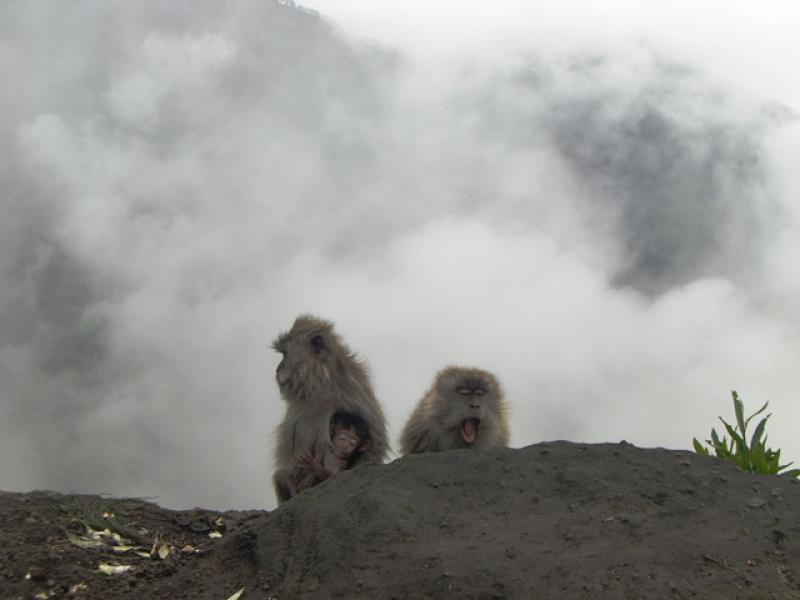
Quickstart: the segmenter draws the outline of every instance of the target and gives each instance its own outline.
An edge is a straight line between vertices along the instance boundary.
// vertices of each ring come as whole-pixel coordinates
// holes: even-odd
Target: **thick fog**
[[[0,2],[0,490],[40,489],[153,497],[165,507],[270,508],[276,503],[270,486],[272,435],[284,409],[273,376],[279,358],[268,345],[300,313],[331,318],[349,345],[367,360],[394,439],[437,370],[449,364],[481,366],[499,375],[512,406],[512,446],[559,439],[687,448],[732,414],[730,390],[738,389],[750,411],[770,401],[769,443],[800,464],[800,373],[800,91],[796,29],[800,11],[793,3],[666,3],[658,9],[631,2],[569,2],[535,8],[527,2],[308,2],[308,8],[275,0],[111,2]]]

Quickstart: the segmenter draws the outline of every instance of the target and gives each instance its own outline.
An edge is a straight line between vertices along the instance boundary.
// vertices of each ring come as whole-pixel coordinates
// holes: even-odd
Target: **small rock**
[[[747,501],[747,505],[752,508],[757,508],[761,507],[765,505],[765,500],[758,496],[756,496]]]

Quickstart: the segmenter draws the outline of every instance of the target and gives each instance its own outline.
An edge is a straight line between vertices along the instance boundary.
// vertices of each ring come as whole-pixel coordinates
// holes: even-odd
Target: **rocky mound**
[[[3,538],[12,541],[0,550],[0,587],[3,598],[25,598],[54,589],[79,597],[226,599],[244,587],[240,600],[315,598],[727,598],[800,598],[800,483],[790,479],[745,474],[732,465],[688,452],[638,448],[626,443],[592,445],[553,441],[514,450],[481,452],[457,451],[408,457],[383,466],[371,466],[345,472],[271,512],[228,513],[168,511],[137,500],[101,500],[120,522],[133,522],[170,544],[166,558],[114,558],[135,568],[115,576],[97,573],[97,564],[108,559],[108,548],[80,548],[65,538],[66,505],[77,497],[39,494],[3,494],[0,499]],[[224,536],[213,542],[207,533],[216,527]]]

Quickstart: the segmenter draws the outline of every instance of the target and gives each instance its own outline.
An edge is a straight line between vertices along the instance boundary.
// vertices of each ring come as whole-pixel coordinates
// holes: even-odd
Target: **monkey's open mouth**
[[[475,442],[478,433],[478,429],[480,421],[476,418],[471,418],[463,421],[461,428],[461,434],[463,439],[466,444],[470,445]]]

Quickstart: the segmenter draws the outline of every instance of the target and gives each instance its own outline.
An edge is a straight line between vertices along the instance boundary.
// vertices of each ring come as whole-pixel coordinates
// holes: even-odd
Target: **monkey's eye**
[[[474,390],[474,392],[475,394],[481,396],[485,394],[486,392],[486,391],[480,388],[478,388]]]
[[[461,387],[457,389],[457,392],[462,395],[468,395],[473,391],[469,388],[465,387]]]
[[[319,334],[312,336],[310,343],[313,350],[316,354],[321,354],[325,347],[325,342],[323,337]]]

